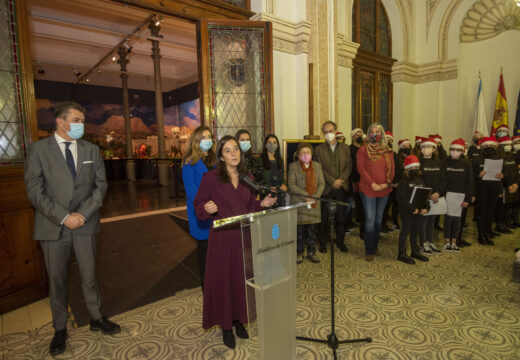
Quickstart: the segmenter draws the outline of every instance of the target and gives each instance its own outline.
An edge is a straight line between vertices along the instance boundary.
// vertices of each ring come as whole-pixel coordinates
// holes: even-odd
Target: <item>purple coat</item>
[[[215,230],[212,225],[209,234],[204,284],[203,315],[203,328],[208,329],[219,324],[224,330],[232,329],[232,320],[238,320],[243,323],[247,323],[247,314],[245,281],[240,224],[236,224]],[[262,210],[260,202],[247,186],[239,183],[236,189],[231,183],[221,183],[217,169],[205,173],[194,201],[194,206],[197,217],[201,220],[211,219],[216,220]],[[211,200],[218,206],[218,212],[212,216],[204,210],[204,204]]]

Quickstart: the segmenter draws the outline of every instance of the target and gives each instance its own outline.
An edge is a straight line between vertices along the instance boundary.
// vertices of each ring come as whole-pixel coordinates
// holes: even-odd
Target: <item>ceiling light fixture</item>
[[[88,78],[86,78],[86,82],[89,83],[90,81],[90,79]]]
[[[114,55],[111,60],[113,61],[111,62],[115,62],[117,58],[116,57],[115,55]]]
[[[162,21],[164,20],[162,16],[160,14],[157,18],[156,16],[155,23],[156,24],[154,25],[159,26]]]
[[[77,77],[81,76],[82,73],[78,71],[77,67],[74,67],[73,70],[74,75]]]

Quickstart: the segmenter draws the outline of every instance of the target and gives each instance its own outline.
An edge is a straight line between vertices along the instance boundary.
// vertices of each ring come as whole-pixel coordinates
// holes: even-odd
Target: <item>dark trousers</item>
[[[199,260],[200,277],[201,281],[201,286],[203,290],[204,286],[204,278],[206,261],[208,244],[208,240],[204,240],[196,240],[197,242],[197,253]]]
[[[460,240],[462,237],[463,227],[465,224],[468,211],[469,205],[468,207],[462,208],[461,219],[461,225],[459,230],[458,237]]]
[[[423,234],[421,238],[421,243],[428,242],[429,242],[433,243],[434,230],[434,226],[436,221],[437,216],[423,216],[424,218],[423,223],[422,221],[423,227],[421,230]]]
[[[504,204],[503,202],[503,198],[499,198],[498,200],[497,211],[496,221],[497,225],[504,226],[508,224],[511,217],[512,207],[512,203],[508,203]]]
[[[40,241],[41,247],[43,251],[49,282],[49,297],[54,329],[58,331],[66,328],[68,308],[68,274],[70,258],[73,250],[78,266],[84,298],[91,320],[97,320],[101,318],[101,303],[96,276],[96,235],[74,235],[69,231],[65,231],[60,239],[56,240],[52,240]]]
[[[297,253],[303,253],[306,245],[307,245],[307,254],[311,254],[315,253],[315,244],[316,232],[317,224],[297,224]]]
[[[360,234],[364,234],[364,224],[365,220],[364,211],[361,198],[360,193],[359,191],[355,191],[353,194],[354,201],[355,207],[355,212],[356,220],[359,224]]]
[[[412,254],[419,254],[419,248],[418,239],[420,236],[421,227],[423,227],[424,220],[424,216],[418,214],[414,215],[410,214],[405,214],[401,211],[401,230],[399,236],[398,250],[400,254],[406,254],[406,241],[409,235],[410,246]]]
[[[478,234],[489,234],[492,230],[492,225],[498,200],[499,188],[498,182],[492,181],[483,181],[477,180],[477,203],[478,213],[477,218]]]
[[[389,220],[391,220],[394,225],[398,225],[398,207],[396,195],[396,190],[394,189],[389,195],[385,209],[383,215],[383,224],[384,224]]]
[[[336,206],[335,224],[336,238],[336,243],[340,244],[344,244],[345,232],[345,211],[343,206]],[[325,248],[328,238],[327,236],[329,227],[329,211],[327,202],[323,202],[321,205],[321,214],[320,237],[320,246]],[[341,201],[345,201],[346,195],[346,191],[342,188],[336,190],[332,190],[327,194],[322,196],[322,198],[336,200]]]
[[[457,217],[453,216],[445,215],[444,220],[444,238],[447,239],[457,239],[461,231],[461,217]]]

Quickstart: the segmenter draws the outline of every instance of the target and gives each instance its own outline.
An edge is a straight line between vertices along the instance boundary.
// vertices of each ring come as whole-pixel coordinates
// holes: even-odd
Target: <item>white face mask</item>
[[[497,132],[497,137],[503,137],[507,135],[507,132],[501,131],[499,132]]]
[[[423,147],[425,148],[421,148],[421,151],[424,156],[431,156],[431,155],[433,152],[433,148],[429,147],[430,148]]]
[[[504,151],[506,152],[510,152],[512,148],[512,146],[510,145],[505,145],[504,147]]]
[[[520,150],[520,144],[514,144],[513,147],[515,151],[516,151]]]
[[[332,142],[335,138],[335,134],[333,133],[327,133],[326,135],[325,133],[325,138],[328,142]]]
[[[459,151],[452,151],[454,150],[450,151],[450,156],[454,159],[459,159],[461,154]]]

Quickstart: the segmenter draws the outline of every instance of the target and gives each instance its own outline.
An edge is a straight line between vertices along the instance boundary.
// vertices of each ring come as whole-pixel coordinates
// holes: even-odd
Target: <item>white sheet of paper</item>
[[[435,215],[441,215],[446,214],[447,210],[446,198],[444,197],[440,197],[437,203],[435,203],[431,200],[429,200],[430,208],[429,212],[424,216]]]
[[[463,209],[461,205],[464,200],[466,194],[462,193],[447,192],[446,196],[447,210],[447,215],[456,217],[460,217],[462,213],[462,209]]]
[[[484,162],[484,169],[483,169],[486,173],[483,175],[482,180],[493,181],[501,181],[501,179],[496,179],[495,175],[502,172],[503,160],[503,159],[494,160],[492,159],[485,159]]]

